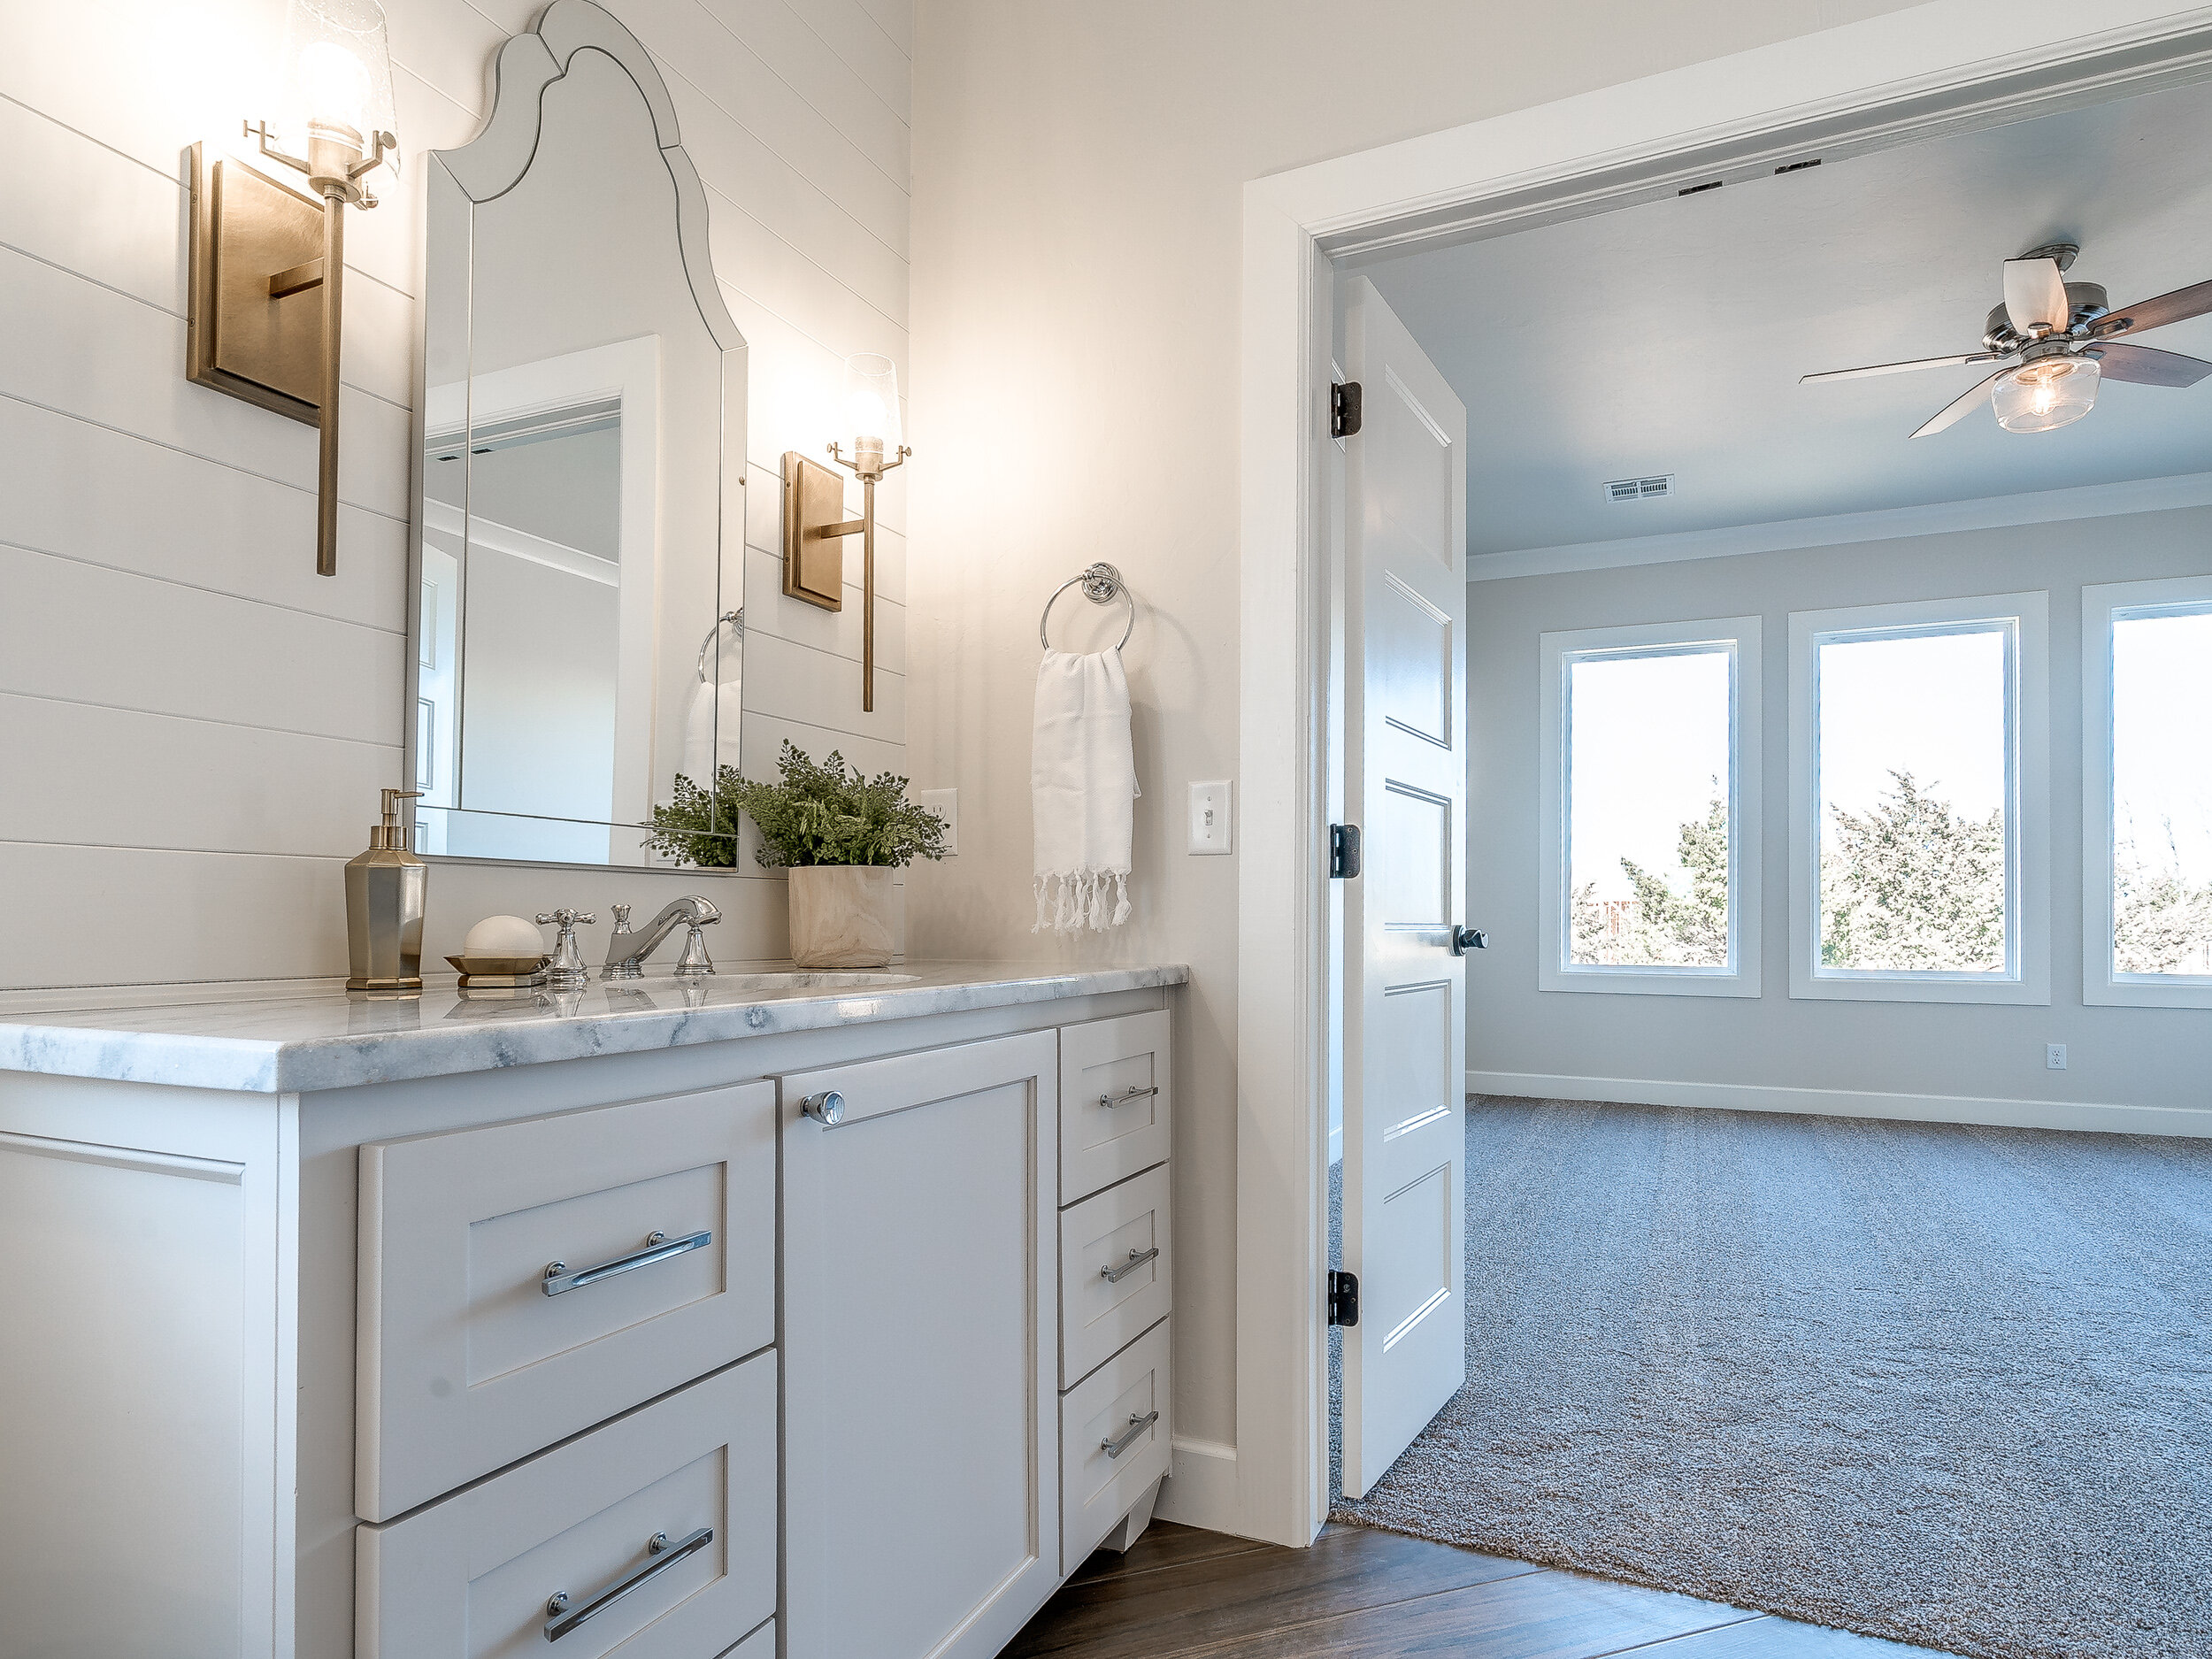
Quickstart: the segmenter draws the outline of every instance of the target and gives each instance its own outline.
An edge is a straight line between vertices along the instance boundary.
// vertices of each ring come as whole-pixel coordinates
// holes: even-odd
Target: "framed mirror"
[[[534,32],[512,37],[499,53],[495,107],[483,133],[464,148],[428,155],[422,413],[410,679],[417,850],[456,857],[710,869],[735,864],[735,828],[715,802],[714,778],[737,764],[741,687],[746,351],[711,271],[704,190],[680,142],[672,102],[641,44],[590,0],[554,0]]]

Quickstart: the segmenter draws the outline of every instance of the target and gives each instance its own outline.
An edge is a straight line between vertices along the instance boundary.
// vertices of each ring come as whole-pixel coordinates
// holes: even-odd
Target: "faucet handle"
[[[596,917],[565,907],[549,912],[540,912],[535,919],[541,925],[557,925],[559,931],[548,977],[549,985],[556,990],[577,988],[588,982],[588,976],[574,941],[574,928],[578,924],[595,925]]]
[[[611,907],[615,921],[614,933],[623,934],[631,933],[630,918],[633,907],[626,903],[616,903]]]

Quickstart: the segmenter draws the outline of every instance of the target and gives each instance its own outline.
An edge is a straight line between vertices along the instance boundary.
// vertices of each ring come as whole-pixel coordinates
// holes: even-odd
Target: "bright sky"
[[[1984,819],[2004,803],[2005,633],[1994,629],[1895,639],[1830,641],[1820,644],[1819,756],[1824,839],[1834,837],[1832,807],[1861,815],[1894,787],[1892,771],[1909,771],[1923,791],[1942,798],[1960,815]]]
[[[2113,671],[2115,829],[2122,844],[2132,841],[2139,856],[2153,870],[2177,870],[2193,883],[2212,879],[2212,612],[2120,618],[2114,624]]]
[[[1572,660],[1570,666],[1571,776],[1571,879],[1576,888],[1594,881],[1599,900],[1630,896],[1621,858],[1665,872],[1680,891],[1687,887],[1676,852],[1679,825],[1703,817],[1717,778],[1727,778],[1729,652],[1720,645],[1664,656]],[[1826,641],[1821,648],[1821,780],[1823,834],[1832,834],[1832,805],[1862,814],[1893,787],[1892,770],[1904,770],[1962,814],[1985,818],[2004,801],[2004,633],[1985,630],[1894,639]],[[2212,611],[2120,618],[2114,627],[2115,827],[2154,870],[2177,869],[2193,881],[2212,880]]]
[[[1629,897],[1632,892],[1620,867],[1623,856],[1666,873],[1678,892],[1688,891],[1677,854],[1679,826],[1704,818],[1718,777],[1724,790],[1728,778],[1730,649],[1724,645],[1668,656],[1571,660],[1569,687],[1571,733],[1571,881],[1577,889],[1594,880],[1599,901]]]

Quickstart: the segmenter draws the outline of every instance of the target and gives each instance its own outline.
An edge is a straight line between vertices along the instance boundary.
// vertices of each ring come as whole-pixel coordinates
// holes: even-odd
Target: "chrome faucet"
[[[695,978],[715,972],[701,929],[720,920],[718,909],[704,897],[691,895],[669,902],[641,932],[618,932],[610,938],[602,979],[624,979],[641,977],[643,962],[675,927],[680,924],[689,928],[686,942],[674,971],[680,977]]]

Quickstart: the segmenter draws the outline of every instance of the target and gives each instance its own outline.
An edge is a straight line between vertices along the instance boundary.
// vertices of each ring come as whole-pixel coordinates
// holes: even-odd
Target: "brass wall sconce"
[[[863,536],[863,710],[874,710],[875,486],[884,474],[902,464],[912,451],[899,442],[902,432],[895,365],[880,354],[860,354],[847,359],[846,425],[852,434],[852,457],[848,460],[840,440],[827,446],[831,459],[862,480],[864,497],[863,518],[843,519],[843,481],[837,472],[794,451],[784,454],[784,594],[832,611],[842,610],[842,538],[857,534]]]
[[[289,0],[284,52],[283,101],[275,133],[266,119],[243,123],[243,136],[257,139],[260,155],[304,173],[311,195],[303,195],[237,159],[194,145],[187,378],[320,428],[317,545],[317,573],[334,576],[336,561],[344,209],[377,205],[361,180],[380,165],[399,170],[385,19],[374,0]],[[287,142],[304,148],[304,157],[279,147]]]

